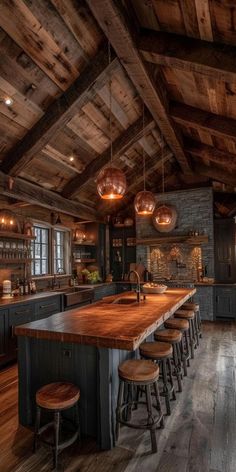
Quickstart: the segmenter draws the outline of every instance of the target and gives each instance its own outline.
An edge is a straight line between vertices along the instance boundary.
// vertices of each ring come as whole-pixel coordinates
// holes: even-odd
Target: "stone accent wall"
[[[136,217],[136,231],[137,239],[163,237],[168,234],[172,235],[187,235],[191,231],[197,231],[201,234],[207,235],[209,239],[209,243],[201,245],[202,251],[202,264],[207,267],[207,275],[214,278],[214,236],[213,213],[213,193],[211,188],[196,189],[172,192],[168,192],[164,194],[157,194],[156,199],[157,203],[162,202],[169,203],[175,206],[178,214],[177,223],[176,228],[170,233],[163,234],[158,232],[153,226],[151,217]],[[141,262],[151,270],[149,246],[137,245],[137,262]],[[159,249],[162,249],[162,245],[158,245]]]

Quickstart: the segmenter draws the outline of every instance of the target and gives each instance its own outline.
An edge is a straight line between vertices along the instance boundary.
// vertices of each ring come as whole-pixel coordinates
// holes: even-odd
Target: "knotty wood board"
[[[118,349],[123,349],[132,351],[138,348],[140,344],[181,306],[185,302],[196,293],[196,289],[186,289],[175,288],[167,290],[164,294],[153,295],[148,294],[145,302],[133,305],[126,305],[112,304],[111,302],[117,298],[130,297],[134,296],[134,292],[128,292],[110,297],[108,297],[97,303],[86,307],[82,309],[75,309],[54,315],[49,318],[22,325],[15,328],[15,334],[20,336],[35,337],[38,339],[47,339],[109,348]]]

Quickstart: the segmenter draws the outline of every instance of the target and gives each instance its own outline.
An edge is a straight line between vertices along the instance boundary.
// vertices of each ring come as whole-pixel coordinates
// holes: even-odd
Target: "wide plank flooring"
[[[236,323],[204,323],[204,336],[201,342],[201,346],[191,364],[188,378],[184,378],[184,386],[183,393],[178,395],[177,401],[172,403],[172,415],[165,420],[165,429],[157,431],[159,449],[156,454],[150,454],[150,441],[148,432],[138,431],[122,427],[122,434],[118,446],[111,451],[100,452],[93,441],[88,439],[81,445],[73,445],[60,455],[60,470],[68,472],[191,472],[236,472],[236,449],[235,445],[236,431],[236,387],[235,383]],[[51,452],[42,445],[36,454],[32,454],[32,432],[18,425],[17,408],[17,371],[16,366],[12,366],[0,372],[0,472],[35,472],[51,470]]]

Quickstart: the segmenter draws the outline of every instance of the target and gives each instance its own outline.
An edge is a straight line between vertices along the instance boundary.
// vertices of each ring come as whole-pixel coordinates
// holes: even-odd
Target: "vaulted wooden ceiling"
[[[83,217],[94,219],[127,206],[142,187],[142,152],[146,154],[147,187],[155,192],[161,190],[161,165],[164,160],[166,190],[213,184],[218,191],[220,186],[234,196],[236,185],[236,3],[232,0],[111,0],[0,0],[0,192],[5,195]],[[100,202],[96,192],[96,174],[110,160],[109,129],[110,102],[109,93],[110,80],[112,97],[111,104],[114,164],[123,169],[127,177],[128,189],[124,200],[117,204]],[[107,39],[112,47],[111,62],[108,62]],[[8,97],[12,98],[13,104],[7,107],[4,101]],[[145,105],[145,125],[142,119],[143,101]]]

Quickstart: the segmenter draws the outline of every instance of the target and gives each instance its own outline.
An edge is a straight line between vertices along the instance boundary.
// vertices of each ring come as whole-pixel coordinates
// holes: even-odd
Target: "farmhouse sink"
[[[68,289],[67,289],[65,293],[64,294],[64,298],[65,308],[71,307],[74,305],[78,305],[81,303],[89,302],[91,303],[93,301],[94,297],[94,292],[93,288],[88,288],[72,287]]]

